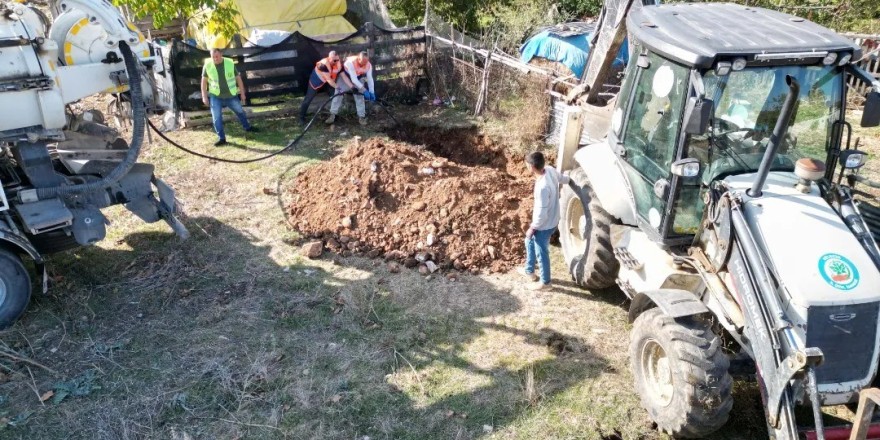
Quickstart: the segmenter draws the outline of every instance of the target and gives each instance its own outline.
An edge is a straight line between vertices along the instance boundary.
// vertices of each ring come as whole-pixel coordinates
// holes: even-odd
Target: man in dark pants
[[[202,74],[201,87],[203,104],[210,107],[214,127],[219,139],[214,145],[221,146],[227,143],[223,126],[222,111],[224,107],[229,108],[238,118],[246,132],[257,132],[256,128],[251,126],[240,103],[246,100],[246,94],[240,74],[236,69],[233,60],[222,56],[221,49],[211,49],[211,58],[205,60]]]
[[[335,51],[330,51],[327,57],[318,61],[310,76],[307,92],[300,109],[300,123],[305,125],[308,108],[319,91],[327,84],[331,87],[328,92],[332,93],[338,88],[336,80],[343,67],[339,57]],[[343,76],[343,80],[348,83],[348,79]]]

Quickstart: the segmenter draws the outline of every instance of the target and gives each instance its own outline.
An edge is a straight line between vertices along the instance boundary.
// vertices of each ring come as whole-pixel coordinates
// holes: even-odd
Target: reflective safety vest
[[[358,62],[358,56],[351,56],[346,59],[346,62],[351,61],[354,68],[356,77],[359,78],[365,77],[372,68],[371,63],[368,61],[362,65]]]
[[[328,57],[320,60],[316,63],[315,68],[311,74],[309,83],[312,88],[317,90],[323,86],[326,82],[318,73],[318,69],[322,66],[326,67],[331,79],[335,81],[342,68],[342,63],[332,63]]]
[[[210,58],[205,61],[204,69],[208,79],[208,88],[209,94],[216,96],[220,95],[219,73],[216,65],[211,58]],[[229,91],[234,96],[238,94],[238,89],[237,85],[235,68],[233,60],[228,58],[223,58],[224,74]]]

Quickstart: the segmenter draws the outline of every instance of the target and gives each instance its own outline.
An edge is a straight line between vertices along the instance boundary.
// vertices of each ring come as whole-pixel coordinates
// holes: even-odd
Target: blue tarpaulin
[[[579,35],[560,36],[555,34],[553,28],[543,31],[528,39],[520,48],[522,62],[527,63],[534,57],[540,57],[563,64],[571,70],[578,78],[582,77],[586,66],[592,32],[583,33]],[[628,58],[628,49],[626,39],[614,62],[614,66],[625,66]]]

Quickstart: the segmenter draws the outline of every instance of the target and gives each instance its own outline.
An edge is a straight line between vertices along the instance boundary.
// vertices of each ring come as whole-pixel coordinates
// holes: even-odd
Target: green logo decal
[[[825,281],[834,288],[841,290],[850,290],[856,287],[859,283],[860,279],[858,270],[854,264],[845,257],[838,254],[830,253],[820,256],[818,267],[820,273]]]

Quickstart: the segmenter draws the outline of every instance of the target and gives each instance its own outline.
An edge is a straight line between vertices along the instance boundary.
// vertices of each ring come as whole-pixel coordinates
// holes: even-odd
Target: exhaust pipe
[[[769,173],[771,165],[776,156],[782,141],[787,131],[791,119],[793,115],[793,111],[799,95],[799,85],[796,79],[790,75],[786,75],[786,83],[789,87],[789,93],[783,105],[759,168],[757,177],[751,188],[746,192],[750,197],[757,198],[762,196],[762,189]]]

